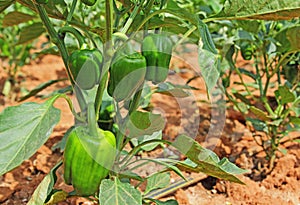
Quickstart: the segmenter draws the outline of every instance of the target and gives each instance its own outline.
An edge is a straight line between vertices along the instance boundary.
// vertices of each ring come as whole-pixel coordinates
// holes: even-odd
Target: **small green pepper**
[[[82,3],[88,6],[92,6],[96,4],[95,3],[98,1],[96,0],[81,0]]]
[[[93,88],[96,84],[98,84],[100,80],[102,67],[103,57],[101,52],[97,49],[91,49],[93,50],[86,49],[82,49],[84,50],[77,50],[72,53],[69,58],[69,65],[73,78],[75,82],[80,88],[85,90]]]
[[[241,54],[244,60],[251,60],[251,59],[253,55],[254,50],[252,45],[249,43],[242,43],[241,47],[240,45],[241,50]]]
[[[91,136],[88,131],[87,127],[79,126],[72,130],[68,137],[64,153],[64,179],[66,183],[73,186],[77,194],[83,196],[89,196],[94,194],[98,191],[101,181],[108,176],[108,174],[113,165],[115,159],[116,153],[116,140],[114,134],[109,131],[105,131],[97,127],[98,136]]]
[[[123,53],[119,55],[117,53],[115,56],[110,67],[110,78],[108,84],[108,94],[114,98],[117,102],[128,99],[133,96],[136,92],[143,84],[146,72],[146,59],[139,53],[136,52],[128,54]]]
[[[142,43],[142,53],[145,58],[146,58],[147,62],[147,67],[146,80],[152,81],[155,84],[165,81],[168,75],[170,60],[171,60],[173,44],[169,37],[163,34],[148,34],[144,39]]]

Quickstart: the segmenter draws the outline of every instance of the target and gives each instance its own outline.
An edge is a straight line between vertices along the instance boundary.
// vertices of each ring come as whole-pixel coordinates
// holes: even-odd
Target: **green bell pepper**
[[[163,34],[148,34],[144,39],[142,43],[142,53],[145,58],[146,58],[147,62],[147,67],[146,80],[152,81],[155,84],[165,81],[168,75],[170,60],[171,60],[173,44],[170,38],[167,36]]]
[[[108,94],[114,98],[117,102],[128,99],[134,95],[143,84],[146,73],[146,60],[140,53],[135,52],[128,54],[121,53],[123,54],[116,54],[111,64],[110,69],[110,78],[108,84]]]
[[[69,65],[71,72],[71,73],[76,84],[82,89],[87,90],[92,88],[97,84],[99,83],[101,76],[102,67],[103,59],[102,53],[97,49],[85,49],[81,50],[77,50],[72,53],[69,58]]]
[[[78,126],[71,131],[68,137],[64,153],[64,179],[66,184],[73,185],[77,195],[85,196],[89,196],[94,194],[98,191],[101,181],[108,176],[109,172],[113,165],[115,159],[116,153],[116,140],[114,134],[109,131],[105,131],[97,127],[98,136],[91,136],[87,130],[87,128],[82,126]]]

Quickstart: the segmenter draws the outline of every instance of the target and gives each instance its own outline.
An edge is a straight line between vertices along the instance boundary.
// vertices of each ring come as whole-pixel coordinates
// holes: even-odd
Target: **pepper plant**
[[[1,175],[16,167],[35,153],[40,146],[45,143],[59,119],[60,111],[52,105],[59,98],[65,98],[74,116],[75,123],[66,133],[66,143],[63,157],[40,184],[28,204],[54,204],[73,196],[95,197],[100,204],[178,204],[173,200],[162,202],[151,195],[151,191],[168,186],[170,179],[169,171],[185,179],[183,171],[202,172],[215,177],[243,184],[235,175],[245,173],[226,158],[221,159],[213,152],[204,148],[191,137],[184,135],[177,136],[174,142],[161,139],[164,121],[161,115],[142,109],[141,102],[148,83],[152,86],[151,92],[172,93],[173,88],[179,89],[183,87],[165,82],[172,52],[180,43],[189,37],[199,46],[199,61],[209,94],[217,82],[220,74],[220,56],[214,44],[207,25],[211,21],[240,18],[266,18],[267,14],[280,16],[286,9],[293,11],[299,10],[299,6],[292,1],[263,10],[258,9],[254,12],[249,12],[246,7],[235,11],[239,1],[226,1],[222,10],[217,15],[205,16],[205,10],[201,11],[205,2],[199,1],[195,2],[200,11],[195,11],[181,2],[172,0],[139,0],[135,1],[95,0],[70,1],[58,0],[14,0],[9,1],[0,1],[0,12],[15,3],[25,6],[37,13],[49,36],[54,48],[58,50],[63,60],[68,77],[80,109],[76,110],[74,104],[66,94],[55,94],[43,103],[26,103],[5,109],[0,115],[0,134],[1,144],[0,171]],[[184,160],[171,158],[140,158],[134,157],[142,150],[152,150],[160,145],[173,147],[185,156]],[[73,186],[74,191],[70,193],[55,189],[56,170],[63,165],[63,176],[65,183]],[[163,168],[149,176],[142,176],[134,170],[150,163],[157,163]],[[65,40],[70,37],[79,43],[74,47],[68,46]],[[144,190],[140,186],[143,182],[148,182]],[[174,37],[180,39],[179,43],[174,41]],[[290,17],[298,16],[296,11]],[[110,123],[104,124],[111,119]]]
[[[253,138],[261,148],[269,162],[269,166],[259,171],[266,174],[273,170],[275,159],[278,151],[287,152],[279,146],[286,142],[295,140],[289,133],[300,130],[299,123],[299,79],[299,54],[300,48],[296,42],[297,36],[300,27],[299,20],[296,19],[291,21],[235,21],[229,24],[228,34],[232,31],[231,38],[226,45],[227,49],[224,56],[227,61],[229,69],[224,71],[222,75],[224,90],[229,102],[231,102],[237,110],[245,116],[245,120],[253,134]],[[236,61],[239,54],[248,64],[248,68],[238,67]],[[232,77],[234,74],[238,76],[238,80],[233,81]],[[232,84],[240,86],[232,88]],[[245,78],[249,78],[246,82]]]

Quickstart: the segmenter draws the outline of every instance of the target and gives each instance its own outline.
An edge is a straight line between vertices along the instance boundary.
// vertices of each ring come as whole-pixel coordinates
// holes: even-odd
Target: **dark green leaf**
[[[256,81],[257,77],[255,74],[248,70],[242,68],[238,68],[239,71],[243,74],[244,74],[249,77]]]
[[[113,180],[105,179],[101,182],[99,194],[99,200],[100,204],[107,205],[111,204],[112,205],[142,205],[142,197],[140,192],[128,183],[124,183],[120,182],[118,178],[116,178]]]
[[[21,12],[17,11],[13,11],[7,14],[6,14],[3,20],[3,27],[5,27],[17,25],[21,23],[27,22],[36,18],[36,16],[34,16]]]
[[[258,119],[248,118],[245,119],[250,122],[251,122],[252,125],[256,131],[262,131],[268,133],[268,127],[266,123],[267,122],[262,121]]]
[[[51,133],[55,125],[59,122],[60,116],[60,110],[53,107],[53,103],[60,96],[56,96],[41,104],[33,103],[27,103],[12,107],[6,108],[0,115],[0,142],[1,140],[0,149],[1,154],[0,157],[0,176],[5,173],[18,166],[25,160],[32,156],[46,141]]]
[[[45,28],[44,28],[42,23],[38,22],[37,22],[22,28],[21,31],[19,40],[17,44],[23,44],[31,41],[39,37],[41,34],[45,32]]]

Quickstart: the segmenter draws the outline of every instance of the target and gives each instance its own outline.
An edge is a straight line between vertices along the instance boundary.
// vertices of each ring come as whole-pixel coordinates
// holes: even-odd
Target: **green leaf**
[[[183,154],[187,156],[192,162],[192,163],[181,162],[177,164],[180,166],[191,167],[195,171],[202,172],[211,176],[223,179],[242,184],[245,184],[234,175],[241,174],[248,171],[241,169],[229,161],[228,159],[224,158],[221,161],[216,154],[210,150],[204,148],[190,137],[184,135],[180,135],[172,145],[176,148]]]
[[[268,127],[266,123],[266,122],[263,121],[258,119],[250,118],[246,118],[247,121],[251,122],[252,125],[256,131],[262,131],[268,133]]]
[[[200,66],[200,70],[206,84],[207,88],[209,92],[213,89],[217,82],[219,78],[220,74],[220,60],[219,56],[204,49],[200,48],[199,47],[198,54],[198,61]]]
[[[147,180],[147,185],[144,194],[146,194],[153,190],[161,188],[164,188],[169,185],[170,181],[170,173],[165,173],[166,172],[162,173],[157,173],[150,176]]]
[[[165,83],[161,83],[158,85],[158,89],[154,92],[174,97],[183,98],[190,96],[190,93],[187,92],[183,89],[192,89],[191,87],[187,86],[175,85],[169,82],[163,82]]]
[[[43,33],[45,32],[45,28],[44,28],[42,23],[41,22],[37,22],[22,28],[20,33],[20,37],[18,43],[16,44],[23,44],[31,41],[37,38]]]
[[[1,13],[7,8],[15,2],[15,0],[0,0],[0,13]]]
[[[67,5],[64,0],[49,0],[49,2],[45,5],[45,9],[46,9],[48,15],[53,18],[65,20],[67,15],[67,9],[66,11]],[[16,1],[34,11],[36,11],[35,6],[32,0],[18,0]]]
[[[141,136],[146,135],[151,135],[155,132],[159,131],[163,129],[165,124],[163,117],[159,114],[155,114],[148,112],[135,111],[130,115],[130,119],[127,123],[125,134],[126,133],[130,134],[128,136],[132,138]]]
[[[224,4],[224,6],[220,13],[212,18],[225,19],[252,19],[273,20],[286,20],[295,18],[300,16],[300,2],[293,0],[227,0]]]
[[[105,179],[101,182],[99,194],[99,200],[100,204],[107,205],[111,204],[112,205],[142,205],[142,196],[140,192],[128,183],[124,183],[120,182],[118,178],[114,178],[114,180]]]
[[[5,27],[17,25],[21,23],[27,22],[36,18],[36,16],[33,16],[22,12],[16,11],[12,11],[5,15],[3,21],[3,27]]]
[[[215,46],[210,33],[207,25],[201,21],[199,21],[198,26],[199,31],[200,33],[201,41],[203,42],[203,46],[202,48],[214,54],[218,54],[218,52]]]
[[[62,162],[60,162],[52,168],[49,174],[47,174],[39,185],[35,190],[27,205],[39,205],[44,204],[47,198],[51,198],[53,187],[57,180],[56,172],[58,168],[62,165]],[[68,194],[65,192],[62,192],[61,195],[65,200]]]
[[[300,126],[300,118],[298,117],[290,116],[289,119],[291,123],[295,124]]]
[[[281,105],[283,105],[289,103],[294,102],[296,98],[294,94],[291,92],[287,86],[280,86],[276,92],[275,90],[275,94],[276,96],[279,100]]]
[[[151,135],[144,135],[137,138],[135,138],[131,139],[131,143],[132,142],[134,146],[136,146],[142,143],[146,142],[150,140],[157,139],[162,139],[162,131],[158,131],[156,132],[155,132]],[[158,142],[152,142],[154,143],[150,143],[145,145],[141,147],[141,149],[146,151],[150,151],[156,148],[160,143]]]
[[[263,121],[267,121],[271,119],[267,116],[267,113],[266,113],[258,108],[257,108],[254,106],[250,106],[250,111],[259,119]]]
[[[59,96],[56,96],[41,104],[33,103],[25,103],[18,106],[10,107],[6,108],[0,115],[0,142],[1,140],[0,149],[0,176],[5,173],[18,166],[25,160],[32,156],[47,140],[55,125],[59,122],[60,116],[60,111],[52,105]]]
[[[286,37],[289,41],[291,46],[291,51],[299,51],[300,49],[300,43],[299,45],[300,39],[300,26],[295,26],[290,28],[289,28],[286,33]]]
[[[56,80],[50,80],[37,86],[37,87],[32,90],[27,94],[25,96],[21,97],[19,101],[23,101],[33,96],[34,96],[43,90],[52,85],[58,82],[64,81],[68,79],[58,79]]]

